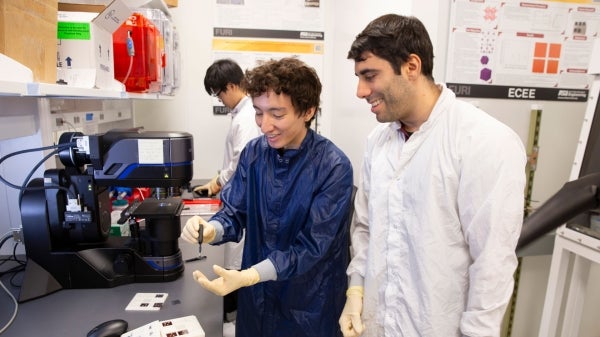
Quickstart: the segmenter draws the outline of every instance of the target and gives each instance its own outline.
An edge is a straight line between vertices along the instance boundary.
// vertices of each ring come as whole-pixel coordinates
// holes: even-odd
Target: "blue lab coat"
[[[348,231],[353,179],[351,162],[331,141],[309,130],[299,149],[281,152],[269,146],[264,136],[251,140],[242,153],[235,174],[222,191],[223,208],[211,220],[218,220],[224,227],[223,242],[241,240],[242,228],[246,229],[246,241],[243,252],[242,270],[266,259],[272,261],[277,273],[277,280],[263,282],[239,290],[236,337],[299,336],[325,337],[330,336],[341,336],[338,321],[345,302],[347,279],[345,272],[348,262]]]

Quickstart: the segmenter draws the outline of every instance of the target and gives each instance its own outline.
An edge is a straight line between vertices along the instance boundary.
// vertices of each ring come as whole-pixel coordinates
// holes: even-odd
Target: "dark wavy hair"
[[[307,129],[317,114],[320,103],[320,97],[322,86],[318,76],[314,69],[296,58],[291,57],[287,57],[277,60],[272,59],[263,63],[252,69],[246,71],[244,81],[244,86],[251,97],[257,97],[268,91],[272,91],[277,94],[285,94],[289,96],[292,104],[296,111],[297,115],[301,116],[307,113],[310,108],[315,107],[315,113],[311,119],[306,122]]]
[[[421,21],[415,17],[411,16],[404,16],[393,14],[387,14],[377,18],[369,23],[361,33],[357,35],[349,50],[347,58],[357,61],[362,61],[362,53],[368,51],[390,63],[396,74],[400,74],[400,66],[407,61],[410,54],[414,54],[420,57],[422,64],[422,74],[433,82],[433,60],[434,56],[432,43],[425,27]]]

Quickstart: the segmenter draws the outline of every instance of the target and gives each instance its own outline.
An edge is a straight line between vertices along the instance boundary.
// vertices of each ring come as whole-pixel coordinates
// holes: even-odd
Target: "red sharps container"
[[[158,28],[142,14],[136,12],[131,15],[113,34],[114,65],[115,79],[124,83],[127,92],[153,93],[160,91],[162,83],[162,65],[161,34]]]

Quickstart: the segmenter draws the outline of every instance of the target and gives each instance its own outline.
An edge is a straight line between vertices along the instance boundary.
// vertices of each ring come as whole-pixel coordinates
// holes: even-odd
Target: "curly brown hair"
[[[306,122],[306,127],[310,127],[311,122],[315,117],[319,109],[320,97],[322,86],[318,76],[314,69],[296,58],[291,57],[287,57],[278,60],[272,59],[263,63],[252,69],[246,70],[243,85],[251,97],[257,97],[269,91],[273,91],[276,94],[285,94],[289,96],[297,115],[301,116],[307,113],[311,108],[315,107],[315,113],[311,119]]]

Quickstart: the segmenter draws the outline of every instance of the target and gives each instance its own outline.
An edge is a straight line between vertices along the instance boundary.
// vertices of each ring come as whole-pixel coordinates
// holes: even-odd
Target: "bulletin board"
[[[600,28],[600,1],[582,0],[546,1],[486,0],[453,0],[451,4],[446,80],[450,88],[460,97],[502,98],[531,100],[586,101],[592,80],[587,70],[594,40],[599,38]]]
[[[315,69],[320,78],[323,78],[325,24],[324,13],[319,0],[216,0],[212,46],[213,59],[229,58],[235,60],[243,70],[249,69],[267,60],[291,56],[296,57]],[[214,98],[213,114],[227,114],[229,110]],[[318,129],[318,119],[313,126]]]

